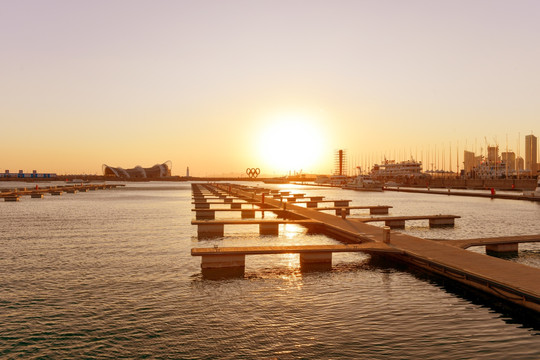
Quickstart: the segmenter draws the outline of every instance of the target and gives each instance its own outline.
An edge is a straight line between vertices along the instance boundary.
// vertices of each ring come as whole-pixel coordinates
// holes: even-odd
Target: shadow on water
[[[207,280],[221,280],[237,278],[244,278],[244,267],[240,266],[241,267],[234,267],[214,269],[210,268],[211,269],[201,269],[202,279]]]
[[[258,277],[251,274],[245,274],[245,268],[240,266],[241,267],[237,267],[214,269],[201,269],[200,277],[193,277],[205,280],[223,280],[239,278],[249,278]],[[332,263],[311,263],[309,264],[301,264],[299,271],[300,274],[305,274],[323,272],[329,272],[333,270]],[[292,273],[290,268],[285,269],[272,269],[271,272],[278,276]],[[299,269],[292,269],[293,272]]]
[[[396,271],[409,273],[419,280],[427,282],[438,287],[451,294],[478,306],[487,308],[499,314],[499,318],[509,324],[513,324],[536,331],[533,335],[540,335],[540,314],[526,308],[517,306],[511,302],[503,300],[462,284],[454,280],[443,277],[409,265],[393,261],[383,256],[373,256],[361,263],[332,265],[328,264],[303,264],[298,268],[273,268],[261,273],[245,273],[245,267],[240,267],[221,269],[202,269],[201,273],[192,277],[194,281],[240,279],[254,279],[278,276],[289,275],[293,272],[303,275],[328,272],[335,273],[368,270]]]
[[[534,335],[540,335],[540,314],[532,310],[522,307],[517,306],[513,303],[490,295],[478,290],[464,285],[454,280],[431,273],[419,268],[402,263],[396,262],[382,256],[372,256],[367,264],[371,267],[375,268],[396,270],[409,273],[419,280],[428,282],[442,289],[447,292],[467,301],[475,305],[487,308],[499,314],[501,319],[507,323],[520,325],[525,328],[529,328],[536,331]],[[505,255],[505,258],[511,257],[515,255]]]

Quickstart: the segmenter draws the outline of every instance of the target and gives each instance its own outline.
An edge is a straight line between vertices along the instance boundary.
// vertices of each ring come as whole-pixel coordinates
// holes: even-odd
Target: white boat
[[[334,175],[330,176],[330,184],[331,186],[340,187],[348,183],[349,179],[346,175]]]
[[[315,184],[323,184],[321,185],[329,184],[330,182],[330,177],[326,175],[317,175],[315,180]]]
[[[341,188],[346,189],[351,189],[361,191],[383,191],[383,185],[381,182],[375,181],[368,176],[363,175],[359,175],[350,182],[346,184]]]
[[[349,178],[345,175],[333,175],[329,176],[325,175],[321,175],[316,177],[315,183],[321,185],[327,185],[337,187],[341,187],[348,183],[349,182]]]
[[[405,178],[422,177],[422,163],[414,160],[404,161],[400,162],[396,162],[393,160],[385,160],[384,164],[375,164],[371,172],[371,176],[375,179],[387,180],[390,179],[400,179]]]
[[[72,179],[70,180],[66,180],[66,183],[75,184],[79,184],[86,183],[90,182],[88,180],[78,179]]]

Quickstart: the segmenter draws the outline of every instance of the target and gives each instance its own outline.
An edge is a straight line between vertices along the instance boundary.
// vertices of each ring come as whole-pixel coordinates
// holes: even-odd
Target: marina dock
[[[347,244],[363,245],[359,248],[345,247],[338,251],[361,251],[378,254],[460,283],[509,302],[540,313],[540,269],[530,267],[495,257],[464,250],[467,244],[493,246],[492,251],[496,253],[505,253],[514,251],[518,243],[536,241],[540,236],[532,235],[528,237],[507,237],[495,239],[473,239],[461,242],[428,240],[392,231],[387,226],[383,228],[367,224],[363,219],[347,218],[346,213],[338,216],[322,212],[317,209],[292,204],[268,197],[269,190],[229,184],[192,184],[193,193],[199,196],[217,194],[235,197],[240,201],[247,201],[270,210],[279,210],[281,215],[286,211],[285,216],[300,225],[311,226],[315,230]],[[269,248],[262,249],[249,247],[242,248],[192,248],[192,256],[202,256],[203,269],[220,269],[237,268],[243,274],[242,256],[274,252],[302,253],[300,248],[273,249]],[[318,254],[310,260],[331,266],[331,256],[338,248],[323,248],[319,247],[309,250]],[[456,215],[444,215],[449,222],[460,217]],[[219,259],[214,256],[234,256],[230,263],[223,257]],[[420,217],[424,219],[435,218],[441,215]],[[200,222],[193,221],[194,225],[202,226]],[[377,221],[385,221],[383,216]],[[242,223],[246,220],[235,220]],[[222,226],[228,223],[224,220]],[[257,220],[260,225],[263,220]],[[414,216],[407,219],[413,220]]]
[[[489,193],[482,193],[470,191],[462,191],[448,188],[443,190],[439,189],[429,189],[431,188],[424,189],[414,188],[392,187],[385,187],[383,191],[390,191],[403,192],[414,193],[433,194],[437,195],[458,196],[476,197],[496,199],[519,200],[525,200],[537,202],[540,202],[540,197],[536,196],[531,196],[519,194],[501,194],[497,192],[493,194]]]
[[[70,194],[75,194],[79,192],[85,192],[92,190],[115,189],[120,186],[125,186],[118,184],[76,184],[74,185],[68,185],[54,186],[31,188],[26,188],[4,189],[0,192],[0,198],[7,202],[12,201],[19,201],[22,196],[29,196],[33,199],[43,199],[46,194],[54,196],[60,196],[64,194],[64,192]]]

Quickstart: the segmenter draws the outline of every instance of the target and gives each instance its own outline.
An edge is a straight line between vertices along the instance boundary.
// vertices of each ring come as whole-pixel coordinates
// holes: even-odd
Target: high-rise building
[[[514,172],[516,169],[516,156],[514,152],[502,152],[501,154],[501,158],[507,168],[509,173]]]
[[[524,159],[520,156],[519,155],[516,159],[516,170],[520,171],[524,170]]]
[[[525,169],[529,171],[531,175],[536,175],[537,167],[537,137],[532,134],[525,136]]]
[[[466,173],[470,173],[473,169],[475,165],[475,154],[476,153],[465,150],[464,153],[464,169]]]
[[[498,153],[499,149],[498,146],[488,146],[487,149],[488,154],[487,159],[489,163],[495,163],[500,161]]]

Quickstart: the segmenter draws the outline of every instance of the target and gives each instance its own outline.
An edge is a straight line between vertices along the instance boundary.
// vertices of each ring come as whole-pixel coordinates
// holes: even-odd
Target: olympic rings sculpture
[[[257,177],[260,173],[260,169],[258,168],[247,168],[246,170],[246,174],[247,174],[249,178],[257,178]]]

